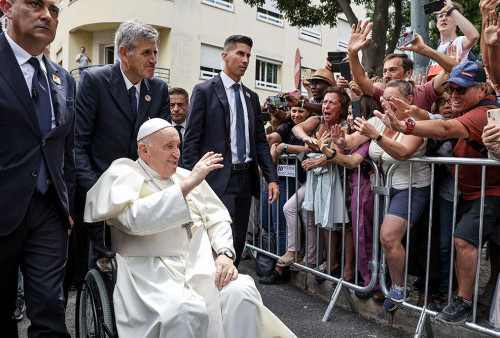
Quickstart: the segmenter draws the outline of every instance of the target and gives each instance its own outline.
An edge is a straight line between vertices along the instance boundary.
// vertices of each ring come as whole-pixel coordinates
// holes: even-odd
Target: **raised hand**
[[[438,15],[446,15],[447,11],[453,6],[453,4],[451,0],[444,0],[444,7],[439,11],[433,12],[433,14]]]
[[[446,48],[444,54],[448,56],[454,60],[461,62],[461,58],[457,55],[457,49],[456,45],[452,44]]]
[[[313,137],[307,136],[302,139],[302,140],[305,144],[306,145],[313,149],[318,150],[317,140]]]
[[[348,47],[349,54],[354,53],[358,53],[362,49],[369,43],[372,38],[368,36],[373,26],[369,19],[364,22],[361,20],[359,20],[357,25],[355,24],[352,26],[351,35],[349,40]]]
[[[483,131],[482,140],[487,149],[494,153],[499,154],[500,152],[500,127],[493,124],[489,124],[484,127]]]
[[[331,143],[331,139],[328,136],[328,131],[325,131],[321,136],[318,131],[317,133],[316,133],[318,145],[319,150],[323,153],[325,153],[325,149],[329,148],[329,144]]]
[[[491,11],[494,11],[496,7],[500,4],[500,0],[480,0],[479,5],[479,6],[483,20],[485,20]]]
[[[343,76],[339,76],[338,80],[337,81],[337,86],[341,88],[349,88],[349,83]]]
[[[344,147],[346,142],[345,136],[345,132],[344,131],[339,124],[337,124],[331,127],[331,139],[334,144],[335,144],[339,147]]]
[[[413,78],[414,83],[415,81],[415,85],[424,85],[426,82],[426,77],[421,75],[420,73],[418,76],[416,74]]]
[[[500,42],[500,21],[497,16],[495,12],[496,11],[491,11],[487,17],[485,22],[484,37],[483,36],[485,43],[489,46],[494,46]]]
[[[357,83],[353,80],[354,81],[349,82],[349,87],[351,90],[353,92],[358,96],[364,95],[363,94],[360,88]]]
[[[361,135],[366,136],[372,139],[375,139],[379,134],[379,133],[372,124],[367,121],[366,119],[357,117],[354,121],[355,125],[354,127]]]
[[[417,33],[415,33],[415,39],[409,45],[400,47],[401,50],[405,50],[414,52],[418,53],[422,51],[421,50],[427,46],[423,40],[423,38]],[[403,36],[408,34],[408,32],[406,32],[401,35]]]

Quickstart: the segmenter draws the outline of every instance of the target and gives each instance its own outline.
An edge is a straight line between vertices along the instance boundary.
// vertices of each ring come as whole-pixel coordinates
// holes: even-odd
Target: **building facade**
[[[136,18],[152,25],[160,32],[160,39],[157,67],[166,68],[169,74],[166,78],[170,86],[182,87],[190,92],[195,85],[212,77],[223,69],[223,63],[220,56],[225,38],[233,34],[241,34],[251,36],[254,42],[250,64],[242,80],[245,85],[258,93],[262,100],[266,97],[282,91],[294,90],[295,56],[298,47],[301,55],[301,72],[325,67],[327,52],[345,50],[350,32],[350,27],[345,18],[339,18],[337,28],[331,29],[326,26],[303,28],[291,27],[274,5],[273,0],[268,0],[262,7],[252,7],[239,0],[61,0],[60,5],[59,25],[57,35],[51,46],[52,59],[68,70],[77,69],[76,56],[83,45],[95,65],[113,63],[117,60],[117,52],[114,47],[114,33],[119,24],[131,18]],[[354,6],[355,12],[360,18],[364,17],[364,8]]]

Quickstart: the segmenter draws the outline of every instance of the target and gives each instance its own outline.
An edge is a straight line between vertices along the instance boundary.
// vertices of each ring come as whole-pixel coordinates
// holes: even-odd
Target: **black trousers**
[[[237,268],[241,258],[245,244],[252,196],[251,191],[251,185],[250,172],[247,168],[246,170],[232,170],[228,184],[224,192],[220,198],[228,210],[233,221],[232,226],[233,241],[236,257],[234,264]]]
[[[64,277],[67,254],[67,244],[68,240],[67,227],[68,221],[61,207],[55,190],[52,186],[44,196],[35,190],[30,203],[28,209],[21,224],[11,233],[5,236],[0,236],[0,297],[2,305],[0,307],[0,336],[5,337],[17,337],[17,322],[11,318],[16,307],[17,287],[17,272],[20,265],[24,278],[24,287],[27,315],[31,322],[28,332],[29,337],[70,337],[65,324],[65,306],[62,286]]]

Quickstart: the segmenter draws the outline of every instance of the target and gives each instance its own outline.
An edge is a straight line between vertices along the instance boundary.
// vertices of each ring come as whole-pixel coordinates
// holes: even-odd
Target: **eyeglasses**
[[[442,100],[440,103],[440,105],[449,104],[451,105],[451,99],[447,99],[449,100]]]
[[[455,88],[451,87],[447,87],[445,90],[446,93],[450,95],[453,95],[454,91],[455,93],[455,90],[458,95],[464,95],[468,90],[469,89],[475,85],[471,85],[473,86],[465,87],[457,87]]]

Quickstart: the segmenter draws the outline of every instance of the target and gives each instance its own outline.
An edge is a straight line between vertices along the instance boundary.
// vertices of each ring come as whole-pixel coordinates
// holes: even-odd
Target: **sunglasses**
[[[455,91],[458,95],[464,95],[468,90],[469,89],[475,85],[471,85],[473,86],[465,87],[456,87],[458,88],[447,87],[445,90],[446,93],[452,96]]]

